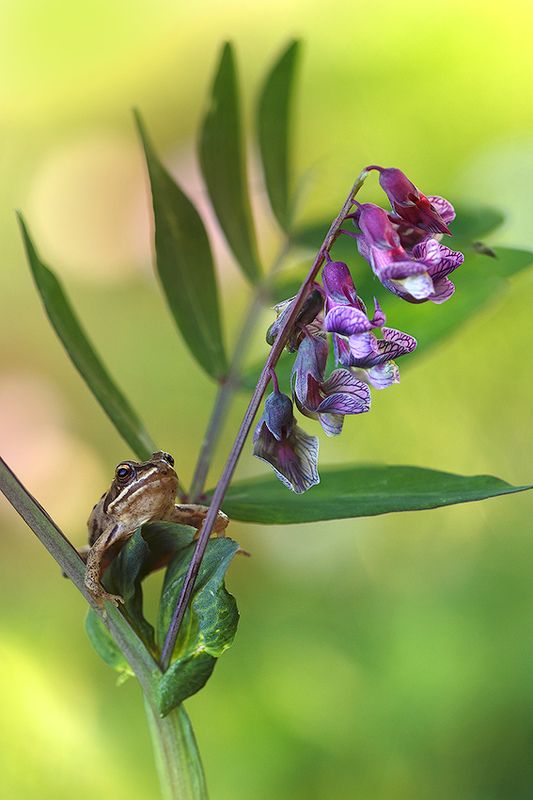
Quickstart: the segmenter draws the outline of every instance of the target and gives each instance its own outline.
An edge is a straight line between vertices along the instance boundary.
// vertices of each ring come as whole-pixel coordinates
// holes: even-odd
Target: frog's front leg
[[[103,607],[105,600],[109,600],[117,607],[119,603],[123,603],[123,598],[117,595],[111,594],[104,590],[100,582],[101,576],[103,569],[103,560],[106,553],[112,545],[116,543],[119,539],[128,538],[127,534],[120,530],[120,526],[116,523],[105,529],[90,548],[86,557],[86,568],[84,582],[86,587],[99,606]]]
[[[170,510],[166,519],[169,521],[193,527],[199,530],[201,527],[209,509],[206,505],[190,504],[180,505],[176,504]],[[213,532],[220,536],[225,536],[225,530],[229,523],[229,519],[226,514],[219,509],[213,528]]]

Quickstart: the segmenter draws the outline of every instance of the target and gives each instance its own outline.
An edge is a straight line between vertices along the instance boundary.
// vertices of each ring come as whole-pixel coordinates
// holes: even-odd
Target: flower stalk
[[[271,373],[278,361],[304,302],[326,257],[340,232],[341,226],[354,204],[354,197],[362,186],[368,173],[364,169],[352,187],[339,213],[332,223],[316,255],[312,265],[293,302],[268,356],[243,418],[219,481],[214,492],[209,509],[200,532],[179,599],[169,626],[162,651],[161,666],[163,672],[168,668],[179,630],[194,588],[199,569],[217,516],[263,396],[271,378]]]

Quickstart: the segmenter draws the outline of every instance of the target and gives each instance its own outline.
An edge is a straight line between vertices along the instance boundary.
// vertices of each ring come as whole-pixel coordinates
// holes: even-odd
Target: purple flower
[[[399,370],[394,359],[411,352],[417,347],[416,338],[392,328],[382,327],[383,338],[378,338],[371,334],[372,347],[368,349],[366,355],[360,355],[354,352],[352,337],[347,339],[338,335],[334,335],[335,356],[338,363],[350,368],[355,377],[370,384],[376,389],[382,389],[400,381]]]
[[[363,413],[370,409],[370,392],[368,386],[356,377],[347,369],[335,369],[328,378],[324,380],[328,351],[327,341],[323,337],[307,335],[301,343],[292,371],[295,400],[298,408],[304,415],[319,420],[325,432],[330,437],[341,433],[345,415]]]
[[[296,423],[293,413],[293,405],[289,397],[276,390],[267,397],[265,401],[263,414],[255,430],[253,440],[254,445],[253,452],[255,456],[271,465],[280,481],[288,488],[297,493],[301,493],[320,482],[317,468],[319,447],[317,437],[306,434]]]
[[[368,260],[374,272],[385,287],[395,294],[412,303],[418,303],[430,300],[435,303],[441,303],[450,298],[456,288],[446,276],[463,263],[464,257],[462,253],[450,249],[431,237],[423,238],[409,253],[403,247],[399,236],[385,210],[373,204],[361,204],[358,209],[357,220],[361,233],[357,240],[360,254]]]
[[[431,197],[426,197],[407,177],[402,171],[396,168],[388,168],[372,165],[366,170],[377,170],[379,174],[379,183],[387,195],[393,209],[399,220],[411,226],[433,234],[452,234],[446,224],[454,218],[453,208],[443,198]],[[452,211],[453,217],[448,216],[450,207]]]
[[[386,317],[375,299],[373,318],[369,318],[363,302],[357,295],[348,267],[342,262],[330,262],[324,267],[323,279],[326,296],[326,315],[324,319],[324,329],[332,333],[337,363],[350,370],[355,377],[380,389],[399,381],[399,371],[393,360],[416,349],[416,339],[395,329],[383,327]],[[383,338],[378,338],[373,331],[382,328]]]

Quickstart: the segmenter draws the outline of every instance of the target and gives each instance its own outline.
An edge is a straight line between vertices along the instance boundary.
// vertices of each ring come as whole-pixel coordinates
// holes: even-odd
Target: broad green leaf
[[[185,550],[193,540],[195,529],[171,523],[158,522],[148,524],[137,530],[121,549],[106,571],[102,579],[105,587],[111,593],[120,595],[125,602],[121,608],[128,621],[152,654],[157,655],[153,626],[144,618],[142,581],[148,574],[167,564],[180,552]]]
[[[234,55],[232,46],[227,42],[223,48],[221,58],[212,88],[207,112],[200,132],[199,145],[199,158],[202,171],[212,204],[227,241],[244,273],[251,282],[257,282],[261,273],[248,192],[245,147],[241,130],[239,87]]]
[[[147,135],[140,115],[136,113],[135,118],[144,149],[150,179],[155,223],[155,253],[157,270],[170,310],[188,348],[202,368],[215,379],[225,376],[227,364],[223,341],[217,286],[211,249],[203,222],[195,207],[160,162]]]
[[[265,524],[287,524],[346,518],[371,516],[394,512],[420,510],[473,501],[528,490],[533,486],[513,486],[498,478],[490,476],[466,476],[409,466],[355,465],[337,468],[321,469],[321,483],[302,495],[294,495],[273,477],[261,477],[234,483],[229,489],[224,500],[224,511],[234,520]]]
[[[185,699],[203,686],[213,670],[216,660],[231,644],[235,635],[238,622],[238,611],[234,598],[227,591],[224,584],[224,577],[230,563],[238,548],[237,543],[228,538],[217,538],[209,542],[196,583],[192,600],[181,627],[170,667],[161,678],[159,690],[160,712],[165,715]],[[162,592],[158,630],[158,642],[162,645],[180,594],[194,548],[192,543],[187,549],[177,554],[168,568]]]
[[[533,265],[533,252],[503,247],[493,247],[494,258],[465,248],[465,262],[450,277],[456,286],[455,294],[445,303],[438,305],[431,303],[411,304],[393,295],[384,288],[373,274],[367,263],[355,254],[349,261],[359,295],[370,305],[373,297],[377,297],[387,316],[388,325],[413,335],[418,341],[417,349],[411,354],[397,361],[401,371],[416,363],[419,355],[442,342],[448,337],[457,334],[471,319],[491,302],[497,299],[506,291],[510,277]],[[254,388],[264,363],[260,361],[243,371],[240,387],[247,391]],[[276,368],[276,372],[282,385],[288,387],[294,356],[284,352]],[[284,293],[286,298],[292,296],[299,287],[296,277],[292,277],[278,286],[277,295]]]
[[[139,528],[122,548],[117,556],[113,559],[102,580],[104,587],[112,593],[120,595],[124,601],[122,610],[128,621],[153,655],[156,651],[153,626],[145,619],[143,612],[143,594],[141,580],[144,575],[144,563],[149,559],[149,547]]]
[[[293,41],[274,65],[265,82],[259,101],[257,122],[259,145],[267,191],[271,207],[279,223],[284,230],[288,230],[291,222],[289,143],[291,105],[295,72],[300,50],[300,42]]]
[[[28,260],[36,286],[40,294],[46,312],[50,321],[73,363],[114,425],[118,432],[141,459],[147,459],[158,448],[155,444],[125,397],[118,388],[99,358],[81,325],[68,299],[60,282],[51,269],[44,264],[36,250],[23,217],[19,213],[19,221]]]

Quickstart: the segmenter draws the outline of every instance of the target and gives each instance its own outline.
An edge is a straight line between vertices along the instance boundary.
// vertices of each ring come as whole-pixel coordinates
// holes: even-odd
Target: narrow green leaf
[[[228,368],[224,348],[216,279],[212,254],[206,231],[200,215],[190,200],[179,187],[159,160],[148,137],[140,115],[135,111],[135,118],[144,149],[150,179],[155,223],[155,253],[157,270],[169,308],[188,348],[201,367],[214,378],[222,378]]]
[[[291,221],[289,143],[291,105],[294,85],[295,73],[300,51],[300,43],[294,40],[283,53],[268,75],[259,99],[257,124],[259,144],[268,196],[273,212],[282,228],[288,231]]]
[[[513,486],[498,478],[490,476],[464,476],[411,466],[355,465],[337,468],[321,469],[321,483],[302,495],[294,495],[273,477],[261,477],[234,483],[229,489],[224,502],[224,511],[234,520],[265,524],[287,524],[346,518],[371,516],[394,512],[420,510],[480,500],[527,490],[533,486]]]
[[[166,714],[189,696],[197,691],[205,684],[215,665],[216,660],[231,644],[235,635],[239,617],[235,599],[227,591],[224,584],[224,576],[238,547],[237,543],[228,538],[218,538],[209,542],[200,570],[192,600],[181,627],[170,667],[164,674],[160,682],[159,693],[160,713]],[[194,548],[192,543],[188,548],[177,554],[168,568],[162,592],[158,630],[158,642],[163,643],[179,597]]]
[[[261,273],[248,190],[246,163],[246,152],[241,129],[239,89],[235,60],[232,46],[227,42],[223,48],[219,65],[212,88],[207,112],[201,129],[199,141],[199,159],[203,175],[214,210],[230,247],[247,278],[252,282],[257,282]]]
[[[35,248],[23,217],[19,214],[19,221],[28,260],[36,286],[40,294],[46,312],[50,321],[73,363],[119,433],[140,459],[147,459],[158,448],[155,444],[125,397],[116,385],[99,358],[83,329],[66,295],[60,282],[50,268],[43,263]]]

